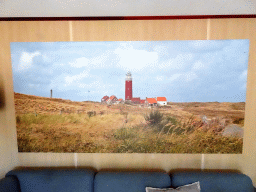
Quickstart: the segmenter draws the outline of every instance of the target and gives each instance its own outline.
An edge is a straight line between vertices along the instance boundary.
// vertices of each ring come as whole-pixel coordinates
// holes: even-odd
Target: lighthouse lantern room
[[[131,100],[132,98],[132,78],[131,73],[129,70],[126,75],[125,82],[125,100]]]

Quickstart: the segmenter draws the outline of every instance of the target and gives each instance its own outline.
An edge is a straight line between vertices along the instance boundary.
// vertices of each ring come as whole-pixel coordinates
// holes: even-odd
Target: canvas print
[[[19,152],[60,152],[93,153],[236,153],[242,153],[244,126],[247,72],[249,45],[249,40],[242,39],[238,40],[204,40],[182,41],[120,41],[98,42],[15,42],[11,43],[11,51],[18,148]]]

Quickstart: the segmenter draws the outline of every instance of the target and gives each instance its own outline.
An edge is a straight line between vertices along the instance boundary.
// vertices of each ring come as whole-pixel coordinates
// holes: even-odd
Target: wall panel
[[[0,120],[1,153],[0,158],[2,165],[8,167],[4,170],[0,170],[1,176],[8,170],[17,165],[24,166],[74,166],[93,167],[97,169],[161,169],[167,171],[178,168],[211,169],[236,169],[250,176],[256,185],[256,149],[254,144],[256,135],[255,131],[255,124],[256,104],[253,98],[256,98],[256,91],[254,88],[256,84],[254,75],[256,72],[255,60],[256,62],[256,55],[253,51],[256,47],[256,40],[254,33],[256,26],[256,19],[214,19],[212,20],[156,20],[152,21],[148,20],[120,21],[54,21],[36,22],[32,21],[26,22],[0,22],[1,33],[0,36],[0,58],[1,66],[0,87],[4,95],[5,106],[0,108]],[[11,66],[9,42],[44,41],[112,41],[149,40],[205,40],[210,39],[250,39],[250,53],[248,73],[244,143],[244,151],[242,155],[194,154],[90,154],[81,153],[77,154],[67,153],[18,153],[17,147],[14,108],[13,88]]]
[[[191,40],[206,39],[207,35],[207,20],[144,20],[127,20],[123,21],[72,21],[73,40],[76,41],[126,41],[157,40]]]
[[[1,29],[0,38],[0,90],[1,92],[0,97],[1,101],[0,114],[0,164],[1,162],[0,171],[0,178],[4,176],[6,172],[15,167],[20,165],[17,144],[17,140],[15,118],[14,98],[13,91],[12,68],[11,63],[10,42],[14,42],[53,41],[68,41],[69,37],[68,22],[26,22],[5,22],[1,21],[0,24],[0,31]],[[44,157],[40,156],[37,158],[30,158],[32,156],[27,156],[28,158],[21,158],[21,165],[27,165],[34,161],[40,162],[43,161],[48,162],[45,164],[51,164],[51,159],[47,158],[43,155]],[[56,160],[53,157],[52,160],[55,164]]]
[[[69,167],[73,167],[75,166],[74,161],[74,154],[72,153],[19,153],[18,158],[19,156],[20,166],[35,167],[55,167],[59,166],[63,167],[65,166]]]
[[[256,38],[254,34],[256,23],[256,19],[214,19],[210,21],[210,39],[250,39],[249,61],[248,65],[247,86],[246,100],[245,117],[244,136],[243,155],[226,155],[217,157],[221,163],[225,162],[226,166],[232,165],[233,168],[235,164],[236,169],[240,170],[244,172],[253,177],[254,182],[256,182],[256,177],[255,173],[256,167],[256,149],[255,144],[256,131],[255,133],[256,126],[255,122],[256,116],[256,101],[255,103],[256,92],[255,88],[256,84],[255,79],[256,67],[255,63],[256,59],[256,55],[254,51],[256,48]],[[214,156],[210,155],[205,158],[209,163],[207,167],[218,167],[222,165],[218,163],[211,163]]]
[[[127,153],[119,154],[100,154],[98,153],[94,154],[90,154],[82,153],[78,155],[78,166],[90,166],[96,168],[97,170],[106,169],[144,169],[142,170],[150,169],[154,169],[163,170],[169,172],[170,170],[179,168],[180,169],[184,168],[199,169],[201,165],[201,154],[185,154],[187,155],[181,154],[125,154]]]
[[[8,33],[6,34],[9,38],[10,42],[35,42],[39,41],[42,42],[49,41],[47,42],[58,41],[69,41],[69,28],[68,21],[60,21],[62,22],[54,21],[46,21],[48,22],[42,21],[15,21],[11,22],[5,22],[9,24],[7,25],[8,29]]]
[[[11,59],[9,41],[10,43],[9,32],[9,24],[6,22],[0,22],[0,27],[1,31],[0,36],[0,91],[0,155],[0,178],[4,177],[5,173],[14,167],[18,166],[18,159],[17,155],[18,151],[17,146],[17,140],[15,124],[15,117],[14,102],[12,76],[10,58]]]
[[[207,169],[224,169],[233,170],[242,171],[243,165],[243,161],[245,160],[244,155],[240,154],[221,154],[223,155],[215,154],[205,154],[205,163],[204,168]]]

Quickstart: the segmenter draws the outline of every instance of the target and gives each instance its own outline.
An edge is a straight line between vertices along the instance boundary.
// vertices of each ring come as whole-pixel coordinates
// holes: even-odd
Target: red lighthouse
[[[131,72],[129,72],[126,74],[125,83],[125,100],[131,100],[132,98],[132,81]]]

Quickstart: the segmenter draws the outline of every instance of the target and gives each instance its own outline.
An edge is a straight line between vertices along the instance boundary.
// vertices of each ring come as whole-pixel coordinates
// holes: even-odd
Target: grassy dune
[[[168,103],[168,106],[155,109],[151,109],[134,105],[103,105],[97,102],[73,102],[69,100],[43,97],[14,93],[15,103],[18,143],[18,148],[20,152],[62,152],[115,153],[242,153],[243,140],[239,138],[232,138],[220,136],[224,127],[230,124],[237,124],[243,127],[244,111],[245,103],[220,103],[216,102],[204,103],[195,102],[193,103]],[[209,123],[202,122],[201,115],[205,115],[209,119]]]
[[[114,153],[242,153],[242,139],[223,137],[219,134],[222,130],[217,128],[218,123],[213,123],[211,127],[204,125],[192,117],[189,119],[180,119],[159,113],[163,115],[159,121],[154,123],[151,118],[146,118],[146,114],[151,114],[148,110],[144,113],[136,111],[128,113],[128,116],[122,112],[111,113],[102,115],[98,115],[90,117],[86,114],[75,114],[37,115],[29,113],[16,116],[17,122],[17,127],[19,150],[21,152],[65,152]]]

